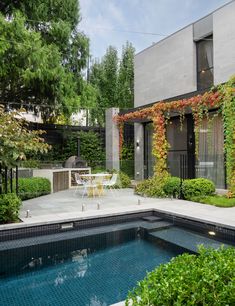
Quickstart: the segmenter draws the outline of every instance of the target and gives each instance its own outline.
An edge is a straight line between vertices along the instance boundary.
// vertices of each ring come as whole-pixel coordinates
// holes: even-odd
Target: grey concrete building
[[[194,96],[208,89],[213,85],[217,85],[227,81],[235,72],[235,1],[232,1],[201,19],[191,24],[135,55],[134,69],[135,75],[135,108],[146,106],[161,101],[177,100],[186,97]],[[199,161],[194,161],[194,137],[192,117],[189,113],[183,125],[183,130],[179,132],[179,117],[172,118],[172,123],[167,130],[167,137],[171,147],[168,154],[168,164],[170,172],[174,175],[179,176],[179,155],[186,154],[189,160],[187,165],[190,177],[206,177],[212,179],[219,188],[225,188],[224,154],[223,149],[223,132],[222,121],[219,116],[212,122],[210,134],[208,130],[208,122],[205,120],[199,134]],[[152,176],[153,159],[152,154],[152,122],[144,122],[135,124],[135,145],[135,162],[135,178],[138,180]]]

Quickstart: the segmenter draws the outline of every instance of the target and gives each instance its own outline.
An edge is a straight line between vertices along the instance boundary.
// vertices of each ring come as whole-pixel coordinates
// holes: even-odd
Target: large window
[[[201,40],[196,43],[197,47],[197,84],[198,90],[200,90],[208,88],[212,86],[213,84],[213,36],[211,35]]]
[[[223,116],[219,115],[213,118],[213,114],[209,115],[210,121],[206,118],[204,118],[200,127],[199,134],[199,154],[196,167],[196,176],[211,179],[215,184],[217,188],[225,188],[225,179],[224,156],[224,150],[223,152],[224,144],[223,125],[222,121],[222,117]]]

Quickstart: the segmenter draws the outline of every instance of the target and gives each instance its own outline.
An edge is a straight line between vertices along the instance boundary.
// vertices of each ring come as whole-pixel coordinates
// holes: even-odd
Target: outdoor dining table
[[[106,179],[110,179],[112,175],[113,174],[107,173],[98,173],[94,174],[82,174],[79,176],[83,179],[81,180],[87,181],[90,183],[91,187],[88,188],[88,196],[99,195],[104,195],[103,182]],[[92,187],[92,184],[94,184],[94,187]]]

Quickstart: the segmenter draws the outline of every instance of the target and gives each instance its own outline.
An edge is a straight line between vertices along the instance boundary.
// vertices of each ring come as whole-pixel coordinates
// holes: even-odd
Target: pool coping
[[[18,223],[4,224],[0,225],[0,231],[22,228],[34,227],[39,226],[55,224],[60,224],[79,221],[84,220],[89,220],[109,217],[127,215],[138,213],[147,212],[153,212],[165,214],[177,217],[188,219],[194,221],[213,225],[230,229],[235,231],[235,226],[228,224],[214,221],[203,218],[189,216],[185,214],[177,212],[172,212],[168,210],[157,209],[152,207],[144,207],[146,208],[136,209],[131,208],[130,210],[114,212],[107,211],[106,213],[101,210],[99,214],[91,215],[86,215],[77,217],[73,217],[62,219],[43,221],[28,223],[22,222]]]
[[[225,224],[218,222],[214,222],[210,220],[189,216],[185,214],[172,212],[154,208],[145,207],[140,209],[131,209],[127,211],[112,212],[108,211],[106,213],[102,212],[93,216],[89,215],[81,217],[77,217],[51,221],[45,221],[27,224],[23,223],[13,224],[0,226],[0,243],[4,241],[13,240],[36,236],[46,235],[56,233],[60,233],[71,230],[78,230],[93,227],[118,223],[127,222],[139,218],[152,215],[160,216],[166,220],[172,220],[177,226],[177,222],[186,226],[207,232],[210,231],[216,231],[219,235],[229,237],[227,238],[235,242],[235,226],[231,226],[230,224]]]

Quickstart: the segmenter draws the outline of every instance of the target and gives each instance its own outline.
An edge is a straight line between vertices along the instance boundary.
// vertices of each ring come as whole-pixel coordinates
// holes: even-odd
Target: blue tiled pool
[[[134,287],[137,281],[142,279],[146,275],[146,271],[150,271],[160,264],[167,262],[179,252],[165,249],[163,246],[153,244],[143,239],[136,237],[136,233],[132,231],[124,232],[122,231],[115,234],[105,234],[84,240],[79,239],[68,242],[61,242],[45,244],[41,246],[35,246],[14,250],[14,249],[6,251],[0,269],[2,275],[0,281],[0,305],[19,305],[23,306],[38,305],[43,306],[50,305],[103,306],[112,304],[125,299],[128,291]],[[82,248],[78,248],[79,244]]]
[[[222,243],[199,233],[194,232],[175,226],[171,223],[159,220],[154,223],[141,221],[83,229],[53,234],[6,241],[0,243],[0,305],[39,306],[106,306],[125,299],[129,290],[133,288],[137,282],[145,277],[147,271],[151,271],[160,264],[167,262],[173,257],[185,251],[195,253],[197,249],[197,244],[218,248]]]

